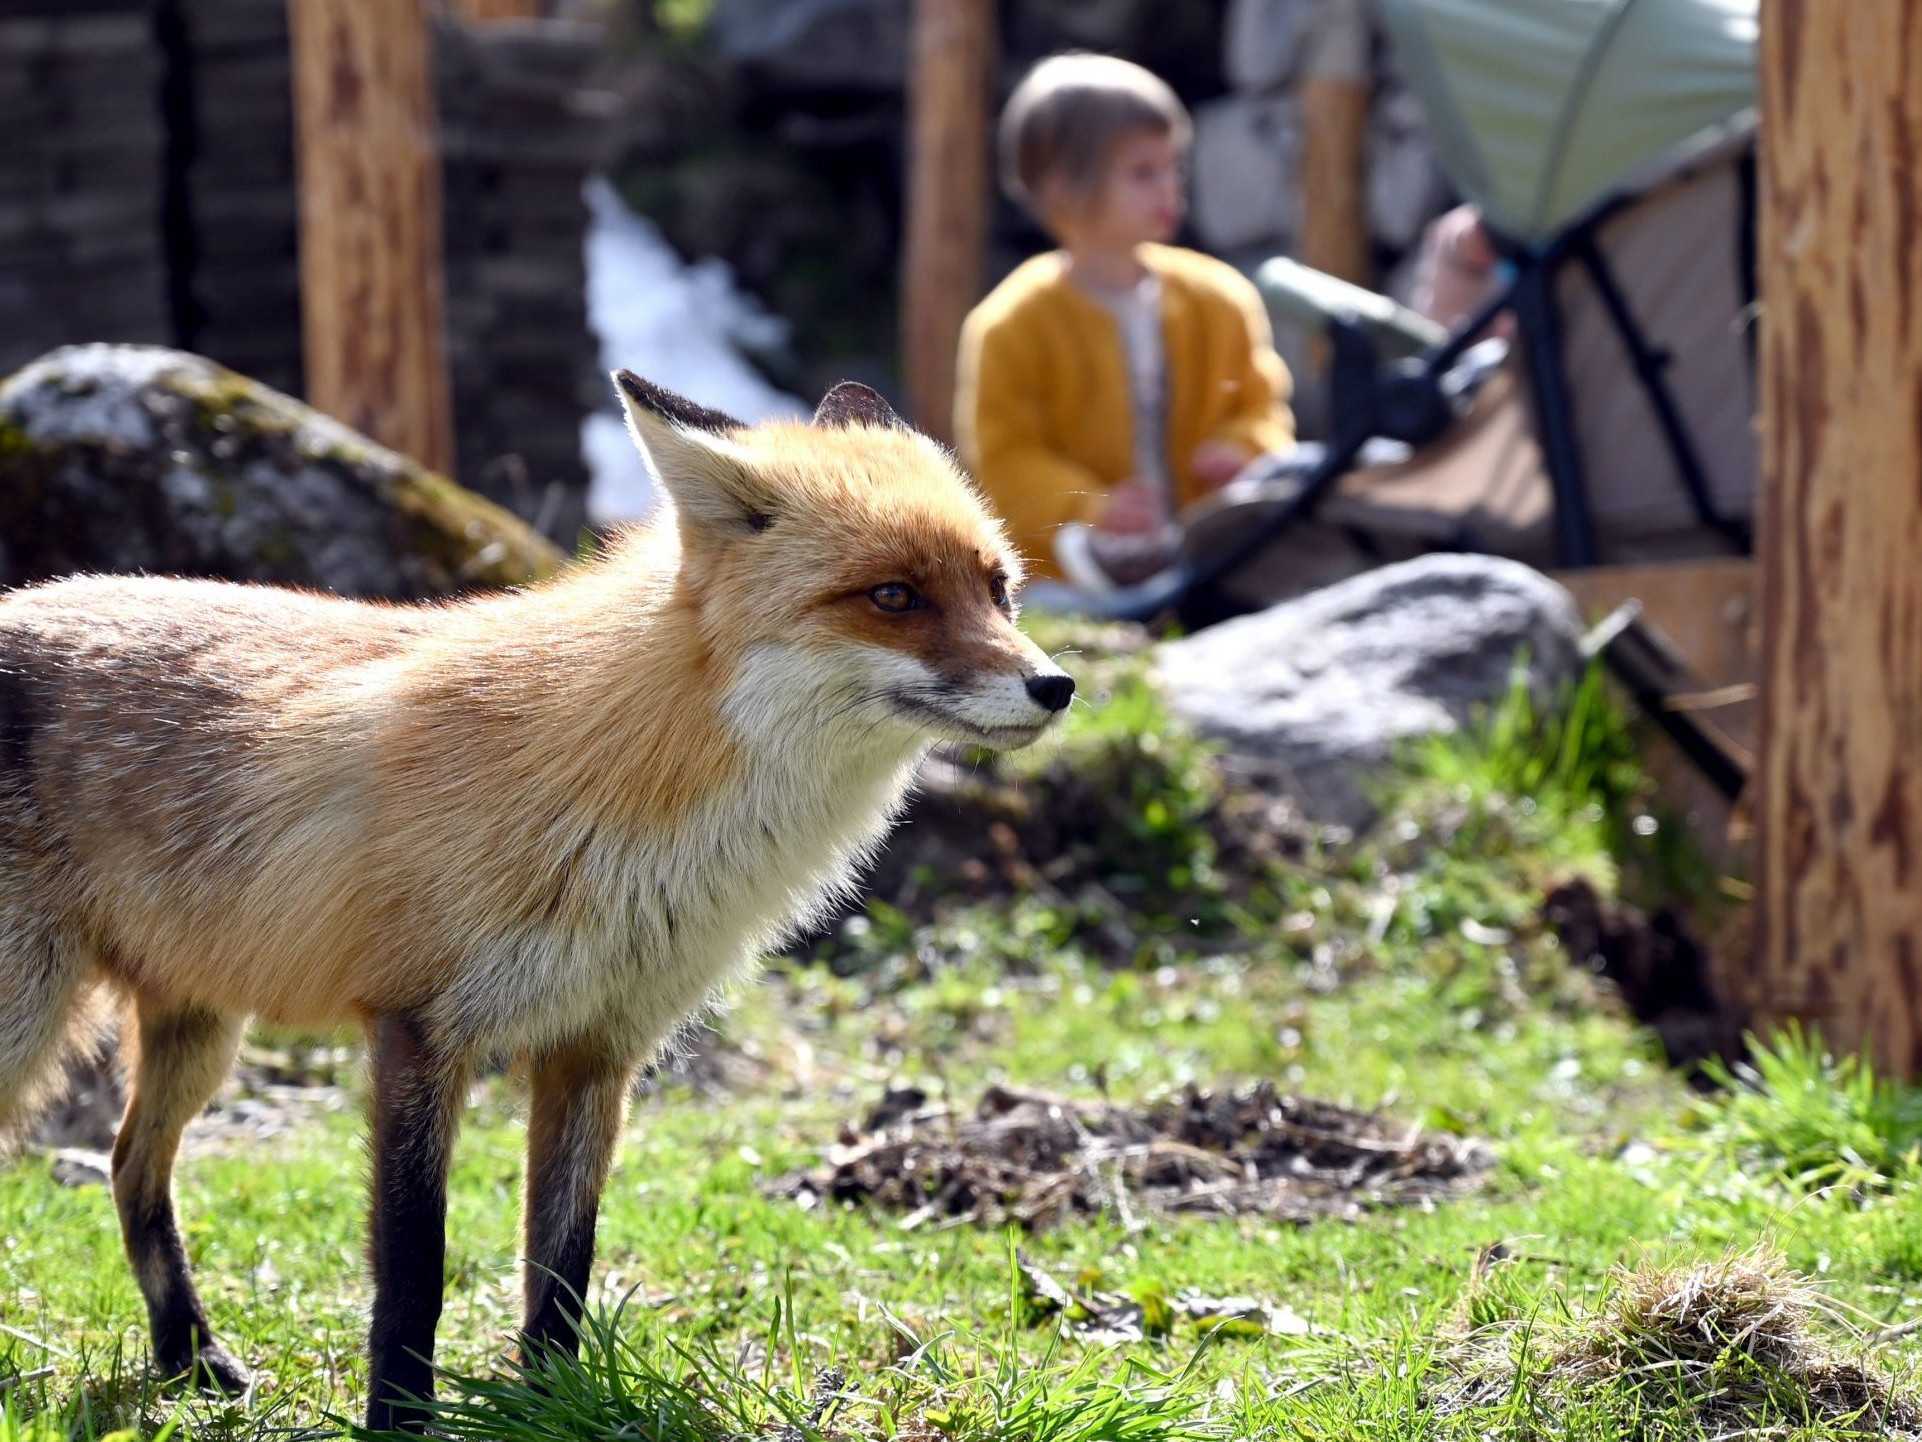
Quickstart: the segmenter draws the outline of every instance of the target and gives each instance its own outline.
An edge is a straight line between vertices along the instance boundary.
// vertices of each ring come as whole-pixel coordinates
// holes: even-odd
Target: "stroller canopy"
[[[1520,242],[1543,242],[1613,190],[1664,164],[1704,135],[1748,117],[1754,103],[1758,0],[1381,0],[1396,56],[1424,103],[1442,165],[1463,197],[1478,204],[1491,227]]]

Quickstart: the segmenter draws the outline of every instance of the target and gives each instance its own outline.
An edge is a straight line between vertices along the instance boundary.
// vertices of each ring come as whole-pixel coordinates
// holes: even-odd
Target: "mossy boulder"
[[[189,575],[310,587],[356,597],[419,600],[534,581],[565,561],[554,546],[508,512],[279,392],[192,354],[151,346],[93,344],[57,349],[0,382],[0,585],[12,586],[78,571]]]

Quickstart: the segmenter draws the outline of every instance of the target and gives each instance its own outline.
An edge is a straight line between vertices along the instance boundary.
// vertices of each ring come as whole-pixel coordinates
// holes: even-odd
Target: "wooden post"
[[[535,19],[540,17],[544,8],[541,0],[458,0],[457,9],[462,19],[473,24],[484,24],[496,21]]]
[[[902,362],[909,406],[918,425],[940,439],[951,440],[956,349],[962,323],[980,291],[990,186],[988,106],[996,45],[994,0],[915,0],[910,83],[910,119],[901,331]]]
[[[427,0],[288,0],[293,51],[302,313],[308,399],[312,404],[434,470],[452,471],[454,448],[443,326],[440,163],[435,137]]]
[[[1371,93],[1369,58],[1370,35],[1366,14],[1355,0],[1337,0],[1321,7],[1297,88],[1303,128],[1301,262],[1358,285],[1370,285],[1373,271],[1366,200],[1366,145]]]
[[[1764,702],[1755,816],[1760,849],[1757,998],[1764,1018],[1806,1017],[1844,1050],[1866,1042],[1884,1068],[1912,1077],[1922,1073],[1922,422],[1922,100],[1913,69],[1922,48],[1922,0],[1889,0],[1833,6],[1802,0],[1765,0],[1761,12],[1762,207],[1760,221],[1762,427],[1765,501],[1761,546]]]

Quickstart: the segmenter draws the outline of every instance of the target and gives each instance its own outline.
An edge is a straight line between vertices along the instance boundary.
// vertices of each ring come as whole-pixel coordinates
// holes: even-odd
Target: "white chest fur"
[[[854,881],[906,795],[926,743],[895,725],[876,725],[827,667],[783,649],[757,654],[729,694],[724,714],[745,748],[746,768],[673,828],[621,835],[598,833],[580,850],[575,876],[585,901],[574,923],[542,922],[483,939],[458,982],[435,1007],[437,1020],[481,1050],[537,1047],[591,1032],[611,1036],[638,1054],[648,1053],[790,930],[809,921]]]

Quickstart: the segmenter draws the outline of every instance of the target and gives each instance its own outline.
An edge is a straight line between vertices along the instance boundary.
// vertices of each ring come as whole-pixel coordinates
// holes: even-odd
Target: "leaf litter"
[[[1099,1345],[1136,1342],[1173,1333],[1179,1324],[1188,1323],[1202,1335],[1307,1337],[1317,1330],[1293,1308],[1249,1296],[1213,1297],[1188,1289],[1171,1295],[1159,1284],[1144,1284],[1125,1292],[1099,1289],[1097,1277],[1082,1276],[1071,1286],[1057,1279],[1024,1254],[1016,1254],[1020,1305],[1029,1323],[1056,1318],[1080,1339]]]
[[[974,1224],[1042,1230],[1071,1217],[1106,1212],[1135,1227],[1145,1215],[1258,1216],[1291,1222],[1350,1218],[1384,1207],[1428,1207],[1473,1189],[1493,1162],[1490,1150],[1476,1140],[1422,1131],[1369,1112],[1289,1095],[1265,1081],[1236,1091],[1191,1086],[1137,1108],[1106,1101],[1077,1101],[991,1084],[970,1111],[934,1102],[918,1088],[890,1089],[859,1126],[848,1125],[817,1166],[776,1180],[770,1190],[807,1206],[862,1206],[903,1213],[901,1227]]]

